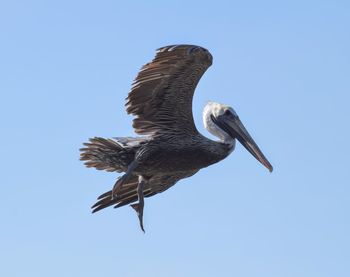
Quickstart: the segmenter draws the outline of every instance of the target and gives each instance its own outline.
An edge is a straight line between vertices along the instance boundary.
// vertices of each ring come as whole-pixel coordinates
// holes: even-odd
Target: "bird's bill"
[[[246,129],[242,123],[239,118],[235,118],[235,119],[228,121],[225,122],[225,126],[226,125],[230,135],[234,138],[237,138],[240,143],[262,164],[271,172],[273,171],[273,167],[264,155]]]

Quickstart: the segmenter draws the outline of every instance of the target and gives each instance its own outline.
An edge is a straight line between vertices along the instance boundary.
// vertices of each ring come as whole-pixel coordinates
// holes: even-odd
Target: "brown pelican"
[[[144,197],[149,197],[168,189],[181,179],[192,176],[201,169],[225,159],[234,149],[236,139],[261,163],[271,172],[273,168],[245,128],[233,108],[217,103],[211,102],[206,105],[203,115],[204,126],[210,133],[219,138],[217,142],[205,137],[198,132],[195,126],[192,113],[192,101],[195,88],[201,77],[212,63],[212,55],[204,48],[193,45],[173,45],[159,48],[154,59],[142,67],[135,80],[126,100],[127,112],[135,116],[133,124],[136,133],[144,136],[134,138],[128,137],[121,137],[105,139],[99,137],[91,138],[89,143],[84,143],[86,147],[81,149],[81,160],[85,161],[85,166],[113,172],[126,172],[117,181],[111,190],[99,196],[97,203],[92,206],[93,213],[112,205],[116,208],[129,204],[134,208],[138,215],[140,226],[144,232],[143,221]]]

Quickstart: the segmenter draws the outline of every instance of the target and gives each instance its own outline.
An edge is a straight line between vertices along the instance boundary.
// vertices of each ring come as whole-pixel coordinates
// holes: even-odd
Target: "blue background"
[[[11,276],[200,276],[297,277],[350,276],[349,169],[350,12],[349,1],[322,1],[11,1],[2,1],[0,5],[0,108],[1,134],[0,275]],[[183,181],[164,193],[146,200],[145,215],[146,235],[140,231],[136,215],[131,208],[111,209],[92,215],[89,208],[99,194],[111,188],[117,175],[85,168],[79,160],[79,147],[90,137],[133,136],[130,117],[125,112],[124,101],[133,79],[142,65],[152,59],[156,48],[175,43],[199,44],[209,49],[214,57],[214,63],[201,80],[194,98],[194,115],[199,130],[208,136],[201,122],[202,110],[207,101],[212,100],[232,105],[275,169],[272,175],[239,144],[231,156]]]

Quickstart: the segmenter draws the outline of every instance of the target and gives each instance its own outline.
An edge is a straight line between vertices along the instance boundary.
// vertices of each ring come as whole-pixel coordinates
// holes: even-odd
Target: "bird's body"
[[[82,150],[81,159],[85,161],[86,166],[108,171],[125,172],[123,176],[118,179],[112,190],[101,195],[98,201],[93,207],[93,212],[97,211],[112,205],[118,207],[140,201],[132,206],[138,213],[142,230],[143,226],[142,218],[144,202],[143,197],[149,197],[164,191],[172,186],[181,179],[192,176],[201,169],[218,162],[227,157],[234,150],[236,138],[261,162],[271,171],[272,167],[247,132],[233,109],[227,106],[211,102],[205,108],[203,118],[205,126],[209,131],[218,137],[219,141],[210,140],[199,133],[194,124],[192,113],[192,103],[193,93],[198,82],[205,71],[212,63],[212,56],[207,50],[201,47],[190,45],[177,45],[160,48],[154,60],[142,68],[136,79],[127,99],[127,112],[136,116],[133,125],[137,133],[145,136],[133,138],[115,138],[111,139],[97,138],[92,138]]]
[[[184,137],[180,140],[171,138],[165,139],[157,138],[146,143],[140,150],[143,154],[140,158],[140,166],[135,171],[136,174],[145,174],[149,173],[150,175],[159,174],[159,172],[166,174],[170,174],[174,172],[180,172],[198,170],[220,161],[227,156],[230,145],[214,142],[199,135],[194,137]]]

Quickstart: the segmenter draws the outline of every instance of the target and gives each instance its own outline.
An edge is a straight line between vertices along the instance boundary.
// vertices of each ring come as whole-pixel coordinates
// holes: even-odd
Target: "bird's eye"
[[[226,115],[227,116],[232,115],[231,111],[227,109],[226,111],[225,109],[224,115]]]

